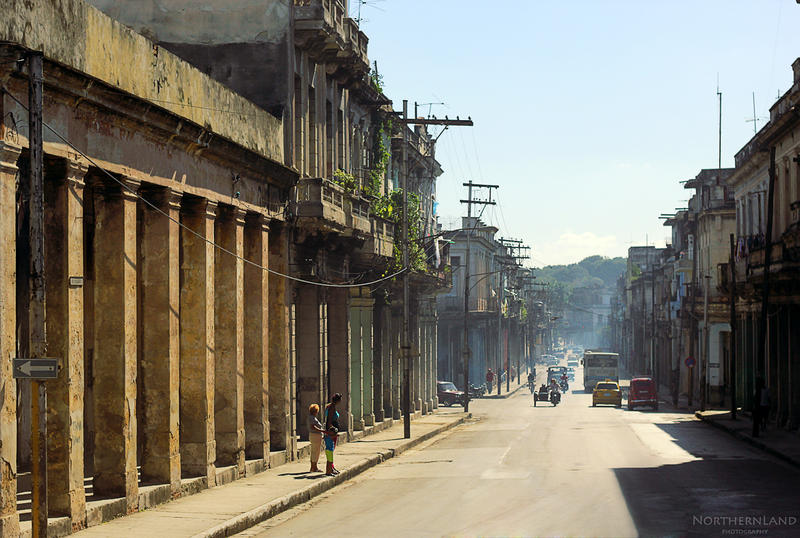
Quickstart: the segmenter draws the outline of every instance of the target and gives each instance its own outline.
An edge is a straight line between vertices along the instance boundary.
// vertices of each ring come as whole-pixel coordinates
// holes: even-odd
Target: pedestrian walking
[[[323,437],[325,431],[322,424],[318,418],[320,407],[316,404],[312,404],[309,408],[308,426],[310,445],[310,472],[317,472],[321,470],[317,467],[320,454]]]
[[[325,409],[325,421],[324,428],[325,432],[324,436],[326,463],[326,476],[332,476],[340,473],[334,468],[334,452],[338,438],[339,426],[339,414],[336,408],[343,396],[339,393],[335,393],[331,398]]]
[[[487,390],[490,391],[492,387],[495,375],[491,368],[489,368],[486,374],[486,380]]]

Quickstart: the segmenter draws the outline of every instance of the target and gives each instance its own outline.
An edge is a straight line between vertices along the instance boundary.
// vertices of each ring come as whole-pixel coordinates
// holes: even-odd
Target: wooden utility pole
[[[43,57],[41,52],[31,51],[27,58],[29,81],[29,106],[30,192],[30,250],[31,254],[30,269],[30,359],[43,359],[46,354],[46,317],[44,261],[44,217],[42,121]],[[32,533],[35,538],[46,536],[48,515],[47,486],[46,413],[47,405],[46,386],[44,381],[33,380],[32,385],[32,519]]]
[[[500,187],[497,185],[475,184],[471,180],[467,183],[462,184],[468,187],[468,199],[459,201],[467,204],[468,208],[467,224],[464,228],[466,233],[466,251],[464,309],[464,317],[463,352],[464,362],[463,368],[464,392],[464,411],[468,413],[469,405],[469,368],[470,358],[469,335],[469,295],[470,287],[469,283],[470,271],[471,236],[478,224],[478,218],[472,225],[472,205],[496,205],[491,199],[491,189]],[[473,188],[489,188],[489,196],[488,200],[472,200]]]
[[[408,128],[409,124],[451,126],[473,126],[472,119],[462,120],[458,118],[451,120],[446,117],[442,120],[434,118],[408,118],[408,100],[403,100],[403,109],[401,122],[403,131],[402,158],[403,217],[402,224],[403,256],[403,314],[402,355],[404,375],[403,382],[403,398],[404,438],[410,438],[410,409],[411,405],[410,388],[410,347],[410,312],[409,308],[410,296],[409,278],[411,269],[409,265],[410,261],[408,233],[408,197],[409,185],[408,154]]]
[[[736,420],[737,411],[736,392],[737,387],[736,356],[736,325],[737,321],[736,312],[736,278],[735,255],[735,241],[734,234],[730,233],[730,256],[729,260],[730,272],[730,346],[730,380],[731,402],[731,419]]]

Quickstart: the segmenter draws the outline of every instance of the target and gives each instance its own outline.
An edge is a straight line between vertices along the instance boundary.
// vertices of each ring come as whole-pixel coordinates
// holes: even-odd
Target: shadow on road
[[[698,460],[649,468],[618,468],[614,471],[632,517],[640,535],[678,535],[701,536],[728,534],[754,535],[765,532],[770,536],[798,536],[800,532],[800,504],[797,500],[797,486],[800,482],[800,472],[786,467],[771,460],[721,454],[710,445],[705,425],[697,422],[655,424],[672,437],[673,441]]]

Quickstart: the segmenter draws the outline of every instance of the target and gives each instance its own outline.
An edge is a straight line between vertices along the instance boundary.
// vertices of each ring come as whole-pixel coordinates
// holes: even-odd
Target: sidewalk
[[[496,392],[481,397],[476,399],[504,399],[510,397],[518,391],[523,388],[527,388],[527,384],[521,384],[515,387],[513,381],[511,385],[511,389],[509,392],[505,392],[505,383],[501,388],[501,394],[497,396]],[[495,392],[496,390],[496,384],[495,386]],[[475,398],[470,399],[474,400]]]
[[[335,452],[336,467],[342,472],[336,477],[327,477],[322,473],[309,474],[309,458],[282,465],[248,477],[161,505],[155,508],[116,519],[77,533],[80,537],[103,536],[202,536],[211,537],[232,535],[311,499],[372,467],[464,422],[469,416],[460,411],[440,408],[437,412],[413,420],[411,424],[411,439],[403,439],[403,421],[396,422],[392,427],[375,434],[341,445]],[[323,469],[325,457],[323,453],[320,464]]]
[[[773,426],[762,432],[758,438],[752,438],[752,421],[749,416],[739,412],[735,421],[730,418],[730,411],[710,410],[703,412],[699,411],[695,412],[695,416],[706,423],[729,433],[737,438],[746,442],[782,460],[800,468],[800,433],[779,429]]]

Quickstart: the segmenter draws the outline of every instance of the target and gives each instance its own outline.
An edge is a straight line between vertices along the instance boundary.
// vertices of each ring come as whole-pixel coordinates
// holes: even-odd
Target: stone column
[[[269,375],[269,272],[251,264],[244,264],[244,410],[245,432],[245,452],[248,459],[262,460],[268,463],[270,454]],[[269,267],[269,227],[265,217],[259,214],[249,214],[246,221],[244,246],[246,259],[264,268]]]
[[[402,340],[403,325],[401,312],[392,311],[391,316],[392,338],[392,373],[391,381],[392,403],[392,417],[396,420],[402,418],[402,393],[401,395],[403,375]]]
[[[362,310],[357,290],[351,290],[349,314],[350,330],[350,379],[349,396],[351,417],[353,430],[363,430],[364,426],[363,409],[363,359],[362,355],[364,348],[363,343]]]
[[[298,421],[297,426],[297,435],[304,440],[308,440],[308,431],[306,418],[308,407],[314,403],[322,405],[321,397],[323,380],[321,375],[322,367],[321,344],[320,339],[321,327],[319,293],[316,286],[304,284],[298,287],[296,306],[297,323],[296,328],[298,337],[296,341],[297,363],[297,395],[299,408],[297,412]]]
[[[393,418],[392,385],[394,346],[391,319],[391,308],[387,305],[383,305],[380,311],[381,328],[380,335],[382,351],[381,356],[381,361],[382,365],[380,385],[383,419]]]
[[[69,517],[73,527],[81,528],[85,522],[83,405],[84,397],[84,331],[83,284],[70,284],[70,277],[84,278],[83,206],[84,178],[88,169],[85,163],[67,160],[65,172],[61,177],[49,178],[45,185],[45,277],[47,284],[47,342],[49,355],[61,358],[62,370],[58,378],[47,383],[48,397],[47,429],[48,489],[49,512],[53,515]]]
[[[17,160],[21,151],[20,147],[5,140],[0,140],[0,536],[16,536],[20,533],[16,502],[17,481],[16,476],[17,447],[16,408],[16,384],[13,378],[12,360],[16,355],[16,198]]]
[[[291,426],[290,375],[289,328],[289,309],[290,301],[287,295],[288,283],[284,277],[270,273],[268,280],[269,312],[268,316],[269,364],[268,380],[269,384],[269,426],[270,450],[275,451],[287,451],[287,456],[292,450]],[[283,274],[288,273],[288,241],[285,227],[274,225],[270,227],[268,244],[269,252],[269,267]]]
[[[362,416],[365,426],[372,426],[375,422],[375,416],[373,412],[373,317],[374,300],[370,296],[369,289],[365,289],[360,291],[362,298],[360,299],[361,305],[362,341],[362,401],[363,411]]]
[[[433,329],[433,337],[432,348],[434,355],[431,366],[432,370],[430,383],[431,385],[431,390],[433,406],[437,410],[439,404],[437,392],[438,368],[439,364],[438,359],[439,342],[438,335],[438,319],[437,317]]]
[[[337,407],[340,413],[340,425],[342,431],[352,432],[351,423],[349,394],[351,390],[349,386],[350,360],[350,322],[348,313],[349,307],[349,290],[339,288],[328,290],[329,333],[328,331],[329,375],[330,380],[329,395],[337,392],[343,394],[343,399]]]
[[[214,225],[217,203],[202,199],[184,199],[180,221],[188,228],[181,231],[180,354],[180,448],[182,475],[188,477],[205,477],[209,488],[215,485],[215,468],[216,452],[214,410],[215,339],[214,308],[214,247],[207,241],[215,241]]]
[[[373,309],[373,331],[372,392],[373,412],[376,422],[382,422],[384,419],[383,384],[383,373],[386,367],[385,360],[386,351],[384,334],[385,328],[383,321],[385,309],[384,305],[376,303]]]
[[[221,466],[235,466],[239,477],[244,475],[245,432],[244,427],[244,281],[242,257],[244,253],[244,211],[227,206],[219,212],[215,225],[216,243],[236,256],[219,249],[214,249],[215,321],[215,395],[214,406],[217,462]]]
[[[144,193],[144,197],[175,221],[170,219],[146,204],[142,204],[142,222],[141,261],[142,265],[141,292],[142,337],[141,364],[143,411],[140,426],[143,432],[141,471],[143,481],[170,485],[172,495],[180,491],[181,476],[179,422],[180,414],[179,388],[180,368],[180,262],[180,194],[167,189],[153,189]]]
[[[95,418],[94,445],[94,493],[102,496],[125,497],[128,511],[134,510],[138,504],[136,407],[137,339],[137,221],[136,211],[137,199],[130,189],[138,188],[138,184],[126,180],[127,189],[114,184],[98,185],[95,190],[94,273],[94,325],[93,390]]]
[[[420,322],[420,318],[418,314],[412,313],[410,322],[412,346],[411,363],[411,389],[412,411],[422,411],[422,401],[420,393],[420,375],[421,369],[420,365],[422,356],[421,351]],[[415,301],[416,311],[418,313],[420,305],[419,301]]]

